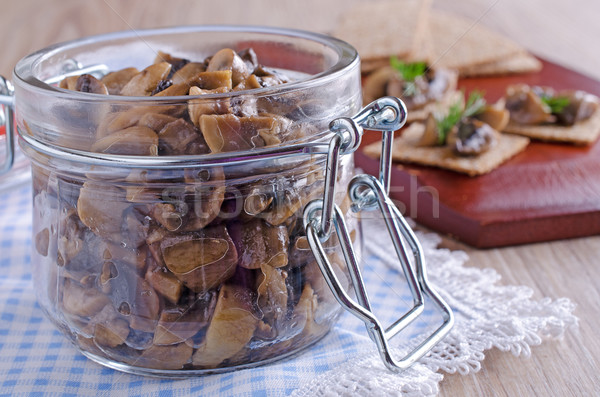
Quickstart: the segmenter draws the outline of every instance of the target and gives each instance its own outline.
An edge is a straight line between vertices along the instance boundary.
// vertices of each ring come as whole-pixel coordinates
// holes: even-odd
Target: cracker
[[[417,145],[425,128],[421,123],[414,123],[402,131],[401,135],[393,140],[393,157],[394,161],[413,163],[447,169],[474,176],[485,174],[491,171],[513,156],[525,149],[530,139],[521,136],[499,133],[497,143],[493,148],[476,157],[459,157],[454,155],[450,147],[424,147]],[[381,141],[365,147],[364,152],[371,157],[379,157],[381,148]]]
[[[352,44],[358,51],[360,56],[367,64],[375,62],[379,64],[384,61],[388,64],[390,55],[395,55],[402,59],[415,51],[420,39],[420,35],[425,34],[426,28],[422,23],[427,20],[431,0],[396,0],[390,1],[362,2],[348,9],[340,18],[340,22],[334,30],[333,35]]]
[[[437,10],[431,10],[429,23],[432,43],[433,66],[457,69],[458,70],[501,60],[525,51],[521,46],[509,39],[482,26],[480,22],[467,19]]]
[[[540,140],[558,142],[564,142],[579,145],[589,145],[596,141],[600,135],[600,110],[596,110],[596,112],[589,118],[583,121],[577,123],[572,126],[548,125],[524,125],[510,122],[504,130],[506,132],[517,134]]]
[[[542,68],[542,63],[535,57],[525,52],[514,55],[508,58],[479,65],[471,66],[460,69],[460,73],[461,77],[473,77],[497,75],[502,75],[522,73],[532,73],[539,72]]]

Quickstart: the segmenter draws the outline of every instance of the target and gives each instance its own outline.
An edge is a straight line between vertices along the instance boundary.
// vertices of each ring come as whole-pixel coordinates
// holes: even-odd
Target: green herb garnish
[[[566,106],[570,105],[570,98],[563,96],[551,97],[553,96],[541,96],[541,101],[550,108],[551,114],[558,114],[562,112]]]
[[[471,117],[480,113],[484,110],[486,103],[482,92],[476,90],[471,92],[464,107],[458,102],[449,107],[448,114],[444,117],[437,120],[438,138],[438,145],[444,145],[448,134],[453,127],[460,122],[461,119],[465,117]]]
[[[409,82],[414,82],[415,79],[425,73],[427,69],[427,64],[424,62],[420,62],[406,63],[399,60],[395,55],[390,58],[390,64],[400,75],[404,81]]]

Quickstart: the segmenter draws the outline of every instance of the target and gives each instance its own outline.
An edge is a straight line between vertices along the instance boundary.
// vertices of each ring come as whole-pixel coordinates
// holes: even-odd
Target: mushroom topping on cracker
[[[391,57],[389,65],[375,71],[366,78],[363,91],[364,101],[368,103],[377,98],[386,95],[399,97],[404,101],[409,111],[422,108],[428,104],[440,101],[448,91],[453,91],[456,84],[456,73],[443,69],[434,70],[424,62],[405,63],[395,57]]]

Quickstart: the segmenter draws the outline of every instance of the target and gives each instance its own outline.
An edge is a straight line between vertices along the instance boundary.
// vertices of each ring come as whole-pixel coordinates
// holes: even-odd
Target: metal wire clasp
[[[5,125],[5,156],[4,160],[0,165],[0,175],[1,175],[9,171],[13,166],[15,155],[15,145],[14,130],[13,126],[14,122],[13,114],[14,94],[14,89],[11,82],[0,75],[0,104],[3,108],[3,113],[0,120],[0,124]]]
[[[406,108],[400,99],[385,96],[367,106],[355,117],[334,120],[330,125],[330,130],[336,133],[329,146],[324,196],[322,200],[314,200],[307,205],[304,212],[304,225],[309,244],[326,281],[338,302],[347,310],[364,322],[369,336],[376,344],[381,357],[387,368],[393,371],[399,371],[407,368],[424,355],[450,331],[454,322],[452,310],[428,284],[423,251],[420,243],[400,212],[391,201],[388,196],[392,148],[393,132],[401,127],[406,121]],[[413,307],[387,328],[383,326],[372,311],[368,295],[361,275],[361,271],[342,212],[333,200],[339,155],[357,150],[364,128],[383,132],[383,142],[379,178],[364,174],[355,176],[349,184],[349,194],[354,212],[378,208],[381,212],[413,298]],[[398,334],[419,316],[425,308],[425,296],[440,310],[444,322],[411,351],[399,360],[390,354],[389,339]],[[323,247],[323,243],[329,239],[333,229],[335,229],[348,269],[357,301],[352,299],[339,281]],[[415,263],[410,262],[410,253]]]

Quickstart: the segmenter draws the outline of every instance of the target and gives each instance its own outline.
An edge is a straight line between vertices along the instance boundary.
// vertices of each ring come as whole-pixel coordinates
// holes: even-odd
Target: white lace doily
[[[464,266],[469,256],[464,252],[436,248],[441,241],[440,237],[432,233],[417,233],[424,250],[429,281],[455,312],[455,324],[450,334],[427,355],[409,369],[399,374],[387,371],[377,353],[372,349],[358,354],[357,358],[319,376],[291,395],[295,397],[322,396],[374,396],[378,395],[405,396],[436,396],[439,391],[439,383],[443,378],[443,373],[459,373],[464,375],[480,370],[485,351],[494,348],[517,355],[530,356],[532,346],[538,345],[546,338],[560,338],[568,327],[578,325],[578,319],[572,314],[575,305],[565,298],[554,300],[547,298],[536,301],[531,299],[533,292],[529,287],[500,285],[500,275],[495,270]],[[397,266],[391,248],[383,244],[367,244],[369,250],[384,260],[388,266]],[[382,223],[381,227],[369,227],[368,241],[387,241],[387,232]],[[395,354],[406,353],[409,346],[396,346]]]

